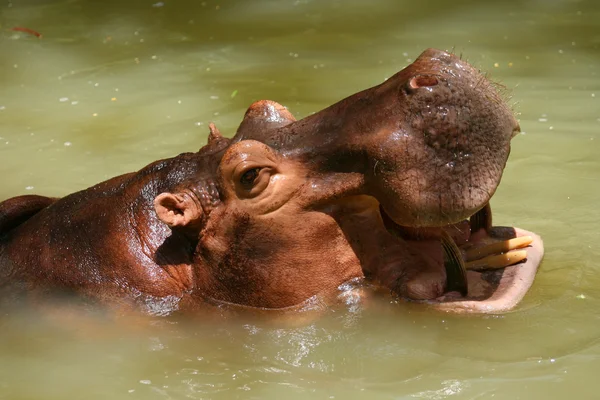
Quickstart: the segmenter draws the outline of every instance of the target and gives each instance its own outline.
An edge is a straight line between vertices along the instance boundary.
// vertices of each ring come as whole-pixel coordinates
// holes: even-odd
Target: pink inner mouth
[[[413,228],[395,224],[382,208],[381,215],[387,230],[405,242],[418,257],[427,264],[427,269],[433,273],[417,274],[411,283],[410,290],[400,293],[413,300],[422,299],[440,310],[463,313],[486,313],[503,312],[515,306],[523,297],[531,285],[543,256],[543,244],[540,238],[533,233],[510,227],[494,227],[478,228],[478,224],[485,223],[476,219],[482,215],[473,216],[471,221],[464,221],[444,227]],[[509,266],[492,270],[478,271],[466,271],[466,286],[464,291],[457,288],[446,274],[445,264],[447,260],[441,242],[442,232],[446,232],[456,244],[462,253],[466,249],[479,247],[488,244],[521,236],[532,236],[534,241],[527,249],[527,259]],[[439,279],[443,279],[443,291],[439,286]],[[414,265],[413,269],[420,270],[423,265]],[[488,221],[491,226],[491,214]],[[437,291],[438,295],[430,296]]]

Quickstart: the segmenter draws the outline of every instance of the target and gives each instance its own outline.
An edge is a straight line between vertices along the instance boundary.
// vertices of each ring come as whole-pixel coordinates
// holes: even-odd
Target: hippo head
[[[510,140],[520,129],[511,111],[493,85],[474,68],[454,55],[430,48],[419,56],[416,61],[380,85],[356,94],[304,120],[267,133],[245,129],[238,133],[238,137],[249,138],[256,137],[277,149],[304,155],[306,163],[319,164],[315,169],[330,173],[358,173],[364,176],[364,192],[375,197],[381,204],[386,212],[397,224],[414,227],[441,226],[457,222],[472,215],[489,201],[500,181],[510,150]]]
[[[520,128],[513,115],[493,85],[471,66],[452,54],[430,49],[418,57],[416,61],[380,85],[353,95],[324,110],[298,121],[281,105],[268,101],[259,101],[251,106],[234,138],[225,140],[212,125],[208,144],[197,155],[201,170],[194,179],[185,181],[174,190],[160,194],[154,202],[159,220],[195,239],[194,266],[196,285],[204,298],[256,307],[277,308],[294,306],[323,293],[330,292],[349,279],[369,276],[403,296],[414,299],[431,299],[442,295],[447,288],[440,234],[447,230],[460,244],[470,239],[469,227],[463,221],[485,207],[498,186],[510,149],[510,140]]]

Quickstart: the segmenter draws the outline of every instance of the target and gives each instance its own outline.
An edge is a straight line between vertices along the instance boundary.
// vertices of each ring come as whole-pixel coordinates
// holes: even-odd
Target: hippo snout
[[[386,104],[376,116],[374,137],[377,145],[371,146],[373,170],[369,177],[374,196],[380,201],[386,211],[396,223],[406,226],[439,226],[455,223],[470,216],[487,204],[499,184],[510,150],[510,141],[520,130],[518,122],[494,85],[476,69],[455,55],[437,49],[427,49],[411,64],[376,89],[378,95],[387,99]]]

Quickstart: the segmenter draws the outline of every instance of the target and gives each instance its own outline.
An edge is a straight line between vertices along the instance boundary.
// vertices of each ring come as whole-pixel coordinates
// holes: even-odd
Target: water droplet
[[[144,384],[148,385],[152,383],[151,380],[140,380],[139,382],[143,384]]]

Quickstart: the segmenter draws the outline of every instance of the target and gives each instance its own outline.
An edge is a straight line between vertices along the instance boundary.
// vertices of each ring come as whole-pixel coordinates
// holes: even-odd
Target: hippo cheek
[[[363,277],[360,264],[336,221],[326,214],[314,211],[308,212],[285,207],[267,216],[253,215],[241,210],[230,209],[219,211],[208,224],[200,241],[197,264],[202,266],[196,272],[199,281],[203,283],[202,291],[204,298],[212,302],[234,304],[266,309],[277,309],[300,306],[308,301],[336,296],[338,286],[352,278]]]

